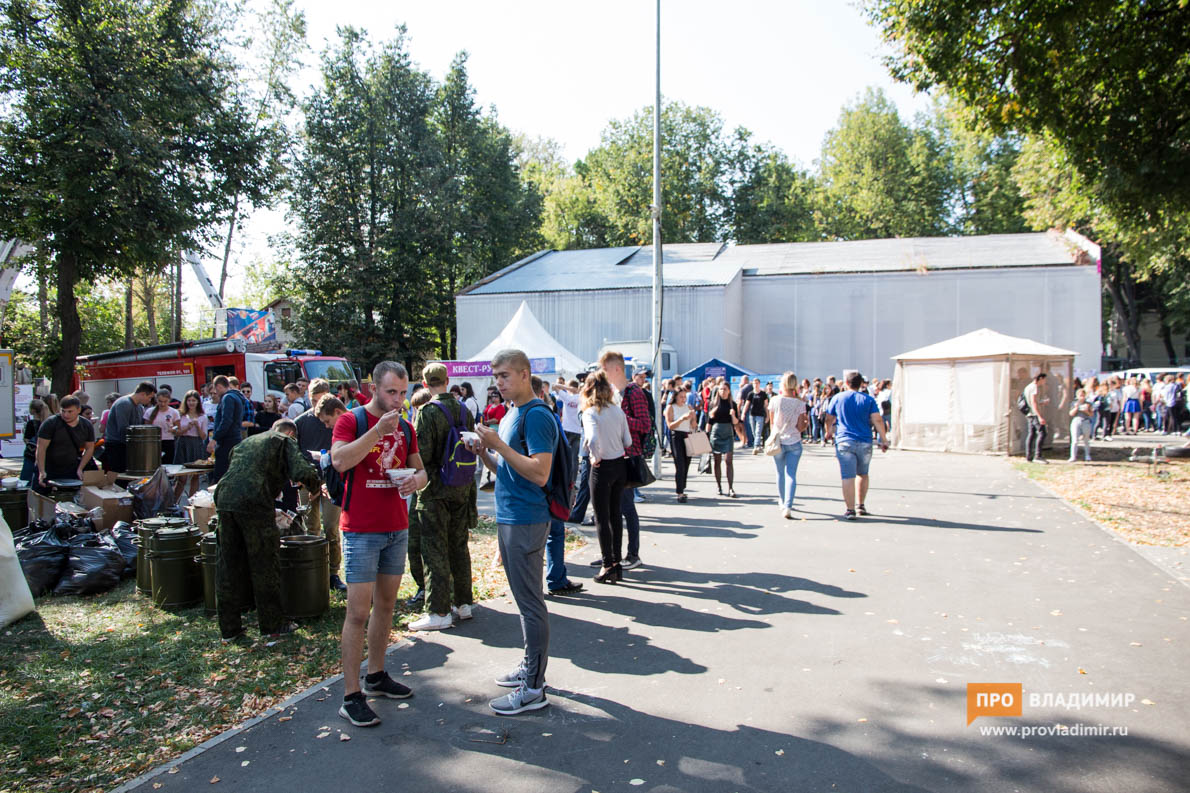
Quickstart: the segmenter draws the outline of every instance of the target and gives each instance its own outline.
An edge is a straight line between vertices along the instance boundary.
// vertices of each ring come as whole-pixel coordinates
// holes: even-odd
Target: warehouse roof
[[[740,272],[745,276],[858,273],[1071,265],[1095,263],[1098,259],[1098,248],[1076,234],[1050,232],[953,237],[884,239],[838,242],[813,242],[742,245],[711,243],[677,244],[663,246],[663,270],[666,286],[710,286],[727,284]],[[652,246],[537,252],[465,289],[463,295],[555,291],[570,291],[650,287],[653,273]]]

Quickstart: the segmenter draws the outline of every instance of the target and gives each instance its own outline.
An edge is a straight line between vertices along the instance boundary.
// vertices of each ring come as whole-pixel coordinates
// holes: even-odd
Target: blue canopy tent
[[[696,384],[709,377],[717,377],[722,376],[729,379],[733,377],[755,377],[759,374],[733,363],[716,358],[712,358],[682,374],[683,379],[694,379]]]

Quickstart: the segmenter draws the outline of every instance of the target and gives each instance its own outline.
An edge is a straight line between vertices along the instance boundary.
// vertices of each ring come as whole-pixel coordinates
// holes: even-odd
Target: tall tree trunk
[[[1173,343],[1171,330],[1166,321],[1162,320],[1159,327],[1159,335],[1165,349],[1167,357],[1168,365],[1175,366],[1178,364],[1176,350]]]
[[[125,339],[124,343],[125,349],[129,349],[134,346],[133,307],[133,279],[129,278],[125,286]]]
[[[175,261],[173,273],[173,288],[175,311],[173,319],[172,341],[177,342],[181,341],[182,327],[182,262],[180,256],[175,256]]]
[[[47,334],[49,329],[48,288],[48,283],[49,273],[48,268],[38,265],[38,296],[39,318],[39,327],[43,335]]]
[[[1102,247],[1104,276],[1112,300],[1114,312],[1119,320],[1119,325],[1124,335],[1130,362],[1135,365],[1139,365],[1141,360],[1139,327],[1141,314],[1133,271],[1131,264],[1120,258],[1118,248],[1113,242]]]
[[[221,299],[224,297],[225,285],[228,275],[228,268],[233,238],[238,216],[238,210],[239,194],[234,197],[225,245],[219,284],[218,294]]]
[[[70,394],[76,360],[81,342],[81,326],[74,289],[78,274],[77,260],[73,254],[62,254],[57,261],[57,290],[56,309],[61,328],[61,341],[59,355],[52,368],[52,392],[59,395]]]
[[[148,344],[153,345],[159,344],[159,338],[157,330],[155,300],[156,296],[156,280],[150,273],[146,272],[141,276],[141,300],[144,308],[148,330]]]

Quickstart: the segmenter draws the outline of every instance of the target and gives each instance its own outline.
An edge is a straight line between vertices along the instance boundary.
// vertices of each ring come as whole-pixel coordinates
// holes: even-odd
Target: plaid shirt
[[[628,456],[638,456],[642,454],[642,440],[652,428],[652,420],[649,414],[648,401],[642,389],[634,383],[629,383],[622,393],[620,406],[625,414],[632,438],[632,446],[625,451]]]

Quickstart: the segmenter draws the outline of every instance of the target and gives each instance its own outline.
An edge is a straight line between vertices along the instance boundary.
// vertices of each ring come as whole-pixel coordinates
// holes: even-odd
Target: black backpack
[[[329,462],[329,454],[328,459],[322,470],[323,479],[329,496],[334,504],[346,510],[350,501],[355,468],[344,474],[335,469]],[[356,435],[357,439],[368,431],[366,409],[363,405],[350,411],[356,420]],[[399,421],[400,429],[404,433],[408,449],[413,447],[413,431],[408,423],[402,417]]]
[[[559,417],[543,403],[540,407],[545,408],[554,421],[557,428],[555,447],[553,451],[549,482],[543,487],[551,517],[564,522],[570,517],[571,497],[575,475],[566,438]],[[518,429],[522,446],[526,455],[528,455],[527,441],[525,433],[525,421],[529,413],[538,406],[534,405],[519,416]]]

